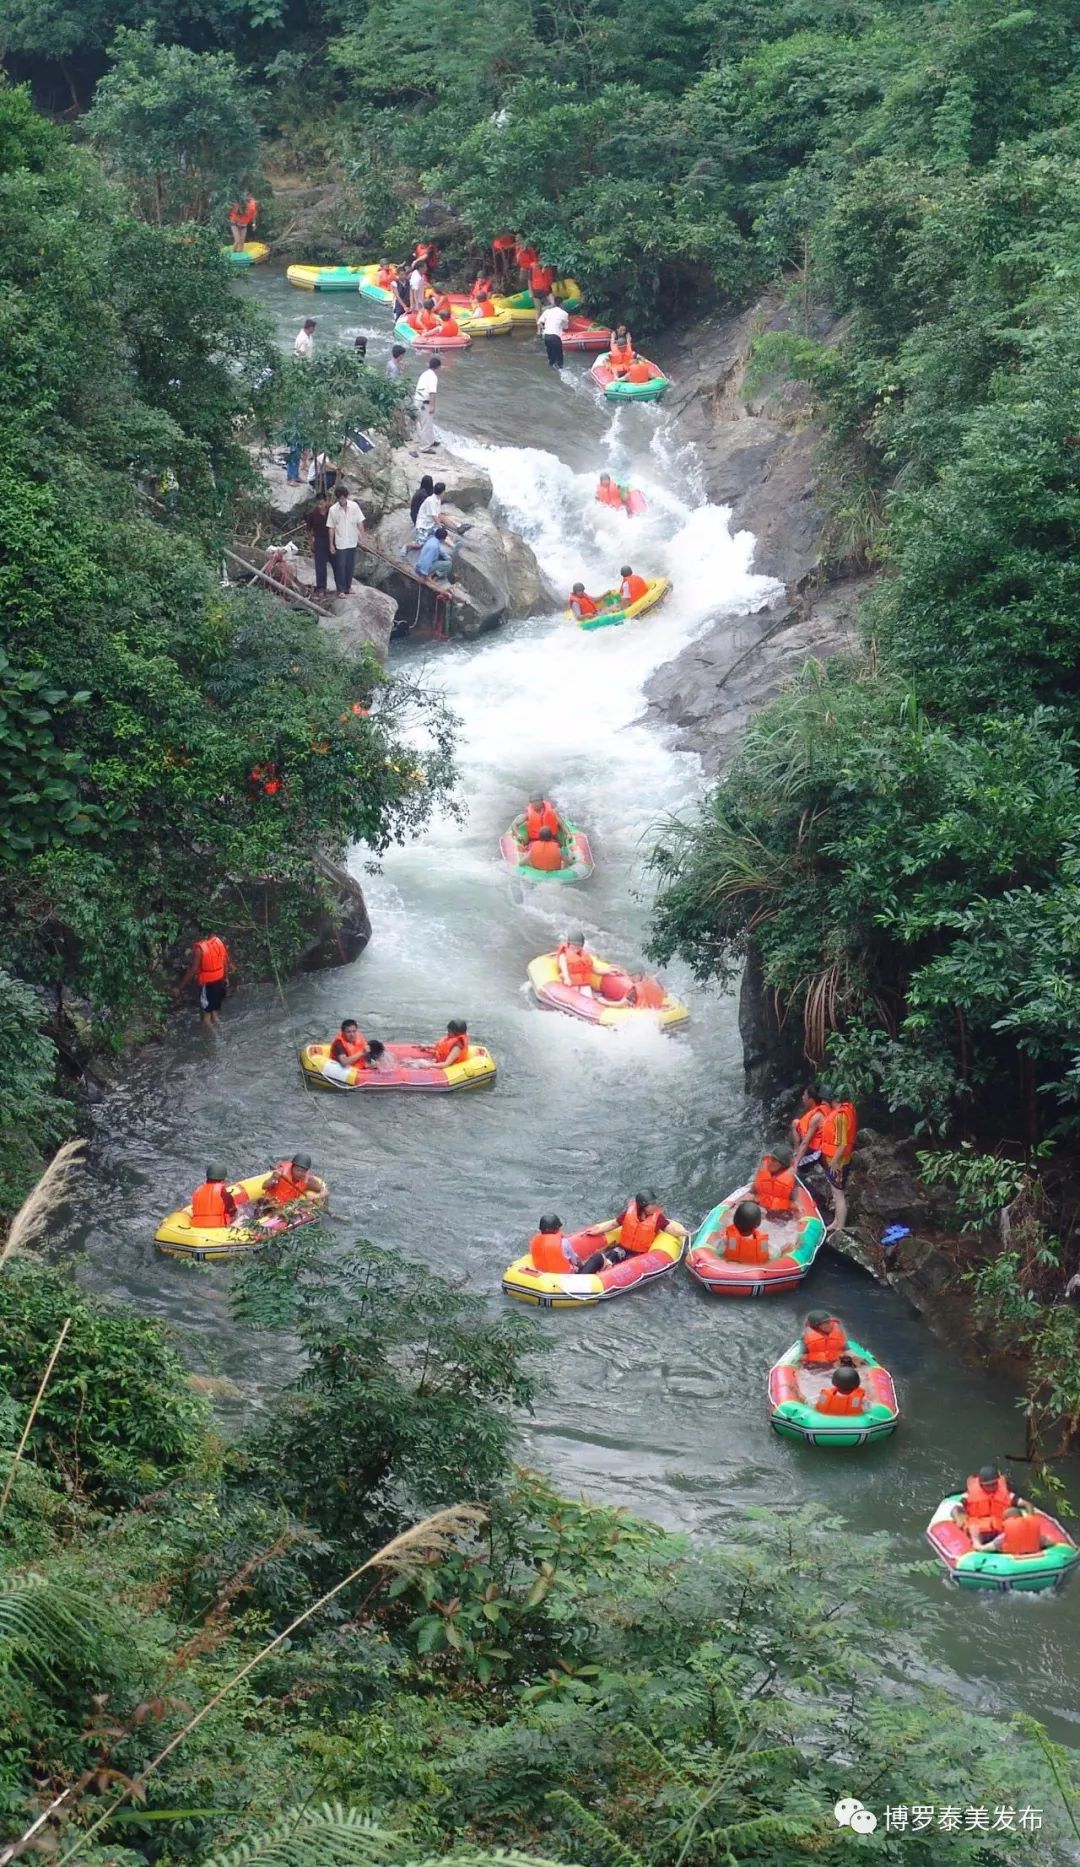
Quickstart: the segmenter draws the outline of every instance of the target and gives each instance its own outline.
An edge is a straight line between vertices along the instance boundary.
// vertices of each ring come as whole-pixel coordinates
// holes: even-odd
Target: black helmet
[[[809,1312],[806,1319],[808,1325],[815,1328],[821,1328],[827,1326],[832,1320],[831,1312],[821,1309],[816,1309]]]
[[[206,1179],[208,1182],[225,1181],[227,1177],[224,1169],[217,1165],[212,1165],[206,1167]]]
[[[291,1165],[297,1169],[305,1171],[310,1170],[312,1164],[310,1155],[306,1153],[296,1153],[292,1158]]]
[[[553,1234],[561,1232],[562,1222],[559,1216],[550,1214],[540,1216],[538,1230],[544,1234]]]
[[[1000,1475],[998,1468],[993,1463],[985,1465],[979,1469],[978,1478],[985,1485],[990,1485],[996,1482]]]

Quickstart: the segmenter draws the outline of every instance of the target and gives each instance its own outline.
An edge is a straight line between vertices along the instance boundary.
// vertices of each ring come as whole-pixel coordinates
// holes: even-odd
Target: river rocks
[[[449,516],[462,519],[470,526],[454,557],[453,579],[455,594],[450,610],[451,632],[472,636],[515,616],[533,613],[538,601],[549,607],[547,585],[529,545],[502,532],[488,511],[473,508],[467,515],[448,505]],[[374,577],[395,599],[407,624],[430,624],[434,616],[435,596],[404,573],[415,563],[416,553],[405,551],[416,535],[407,509],[391,511],[377,528],[374,541],[384,561],[376,565]]]
[[[271,526],[284,532],[291,531],[300,520],[311,499],[310,488],[305,484],[289,485],[285,468],[279,461],[277,454],[268,455],[256,455],[258,470],[265,489],[264,507]]]
[[[721,616],[707,632],[655,672],[644,689],[649,703],[646,716],[674,726],[676,745],[698,753],[708,774],[721,770],[730,760],[753,713],[776,696],[810,659],[824,660],[853,648],[857,639],[855,610],[871,579],[866,577],[808,592],[792,601],[784,600],[748,616]]]
[[[300,970],[311,971],[349,964],[361,954],[370,940],[372,929],[362,888],[352,875],[324,854],[316,852],[313,860],[323,880],[326,898],[312,913],[309,921],[310,937],[297,963]]]

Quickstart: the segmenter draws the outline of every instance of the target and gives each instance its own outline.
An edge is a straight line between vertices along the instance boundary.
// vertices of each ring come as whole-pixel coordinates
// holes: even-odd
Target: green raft
[[[570,883],[584,881],[593,874],[594,864],[590,845],[585,831],[566,821],[566,842],[563,846],[565,855],[568,848],[573,858],[572,862],[560,870],[552,871],[540,870],[519,861],[518,829],[525,821],[520,815],[500,839],[501,852],[505,861],[522,879],[532,883]]]
[[[768,1393],[770,1423],[782,1438],[842,1450],[872,1444],[891,1436],[899,1420],[899,1408],[891,1375],[863,1346],[849,1339],[847,1351],[856,1362],[869,1403],[860,1414],[841,1415],[819,1412],[813,1402],[830,1379],[831,1369],[806,1366],[802,1340],[793,1344],[769,1372]]]
[[[1043,1511],[1036,1512],[1042,1532],[1051,1540],[1050,1546],[1031,1556],[1017,1557],[984,1548],[974,1548],[966,1530],[953,1521],[953,1509],[964,1502],[961,1492],[943,1498],[927,1529],[927,1538],[956,1586],[962,1589],[1006,1593],[1041,1593],[1059,1588],[1080,1562],[1080,1549],[1058,1520]]]

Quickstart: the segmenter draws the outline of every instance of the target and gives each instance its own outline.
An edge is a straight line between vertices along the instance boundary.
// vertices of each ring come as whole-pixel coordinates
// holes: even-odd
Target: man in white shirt
[[[295,357],[310,361],[313,355],[314,343],[314,336],[317,321],[313,318],[308,318],[304,322],[294,341],[293,352]]]
[[[410,301],[412,309],[419,309],[423,306],[425,289],[427,282],[425,269],[419,264],[415,264],[409,276]]]
[[[549,367],[561,369],[564,363],[563,335],[569,323],[568,313],[549,296],[537,319],[537,329],[543,336]]]
[[[442,508],[442,500],[446,490],[445,482],[439,481],[434,483],[433,490],[420,504],[414,521],[417,545],[422,545],[439,525],[447,530],[458,532],[463,535],[471,529],[470,525],[454,520]]]
[[[358,503],[349,496],[347,487],[339,484],[336,489],[334,502],[327,515],[326,523],[337,596],[342,597],[350,594],[357,549],[364,536],[364,514]]]
[[[439,374],[442,364],[442,358],[435,355],[427,369],[423,371],[417,381],[413,398],[417,422],[416,438],[419,450],[425,452],[435,452],[434,422],[439,384]]]

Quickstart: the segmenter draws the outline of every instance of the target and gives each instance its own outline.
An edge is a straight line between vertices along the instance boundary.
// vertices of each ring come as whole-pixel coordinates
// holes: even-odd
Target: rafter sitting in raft
[[[685,1237],[685,1229],[667,1217],[653,1193],[648,1191],[634,1194],[623,1210],[609,1220],[590,1227],[581,1238],[603,1241],[578,1267],[584,1275],[597,1274],[607,1266],[620,1263],[630,1256],[644,1254],[651,1250],[658,1234],[665,1231],[676,1237]],[[607,1234],[617,1226],[620,1232],[615,1243],[606,1243]]]

